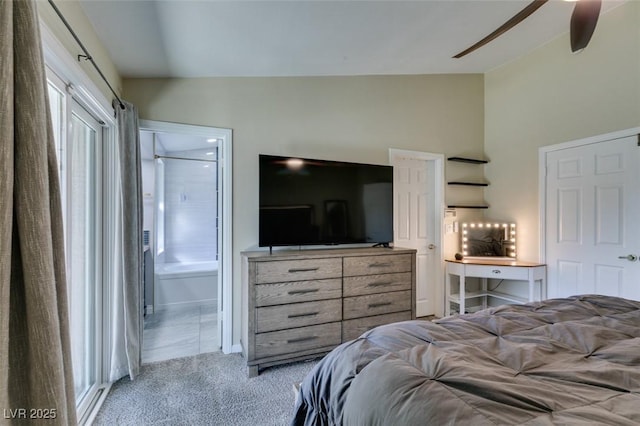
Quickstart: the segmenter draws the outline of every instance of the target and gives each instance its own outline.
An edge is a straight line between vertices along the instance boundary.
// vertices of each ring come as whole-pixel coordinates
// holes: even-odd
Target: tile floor
[[[142,362],[147,363],[217,351],[221,348],[217,336],[217,303],[196,307],[168,308],[146,316],[144,322],[143,339]]]

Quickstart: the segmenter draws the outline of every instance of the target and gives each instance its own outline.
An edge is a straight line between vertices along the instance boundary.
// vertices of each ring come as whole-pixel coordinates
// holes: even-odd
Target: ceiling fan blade
[[[570,26],[570,38],[572,53],[584,49],[588,44],[593,34],[598,20],[601,7],[601,0],[581,0],[576,3],[571,17]]]
[[[534,0],[517,14],[506,22],[492,33],[470,47],[454,56],[452,58],[460,58],[476,50],[503,34],[528,17],[547,2],[549,0]]]

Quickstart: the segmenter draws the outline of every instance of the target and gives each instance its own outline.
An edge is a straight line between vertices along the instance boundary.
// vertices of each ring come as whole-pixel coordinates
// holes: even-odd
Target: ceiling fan
[[[594,31],[597,23],[601,7],[601,0],[577,0],[571,16],[570,27],[570,36],[572,52],[576,52],[585,48],[589,42]],[[460,58],[476,50],[503,34],[528,17],[545,4],[549,0],[533,0],[531,3],[497,29],[475,44],[454,56],[452,58]]]

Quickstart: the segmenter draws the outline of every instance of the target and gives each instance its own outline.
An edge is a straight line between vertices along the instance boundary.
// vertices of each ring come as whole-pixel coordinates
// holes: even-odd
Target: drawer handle
[[[368,287],[376,287],[387,286],[392,284],[392,282],[376,282],[368,284]]]
[[[288,270],[289,273],[308,272],[316,271],[320,268],[318,267],[314,267],[310,268],[292,268]]]
[[[318,315],[319,312],[310,312],[312,313],[296,314],[292,314],[288,315],[288,318],[296,318],[305,317],[314,316]]]
[[[373,303],[368,305],[369,308],[377,308],[379,307],[392,305],[392,302],[383,302],[379,303]]]
[[[314,293],[319,291],[319,289],[310,289],[306,290],[296,290],[290,291],[289,290],[288,295],[298,295],[303,294]]]
[[[491,271],[493,272],[492,273],[496,274],[500,274],[502,272],[499,270],[495,269]]]
[[[310,341],[314,340],[318,338],[317,336],[312,336],[308,337],[305,337],[287,340],[288,345],[289,344],[294,343],[299,343],[303,342]]]
[[[377,262],[375,263],[369,264],[369,267],[386,267],[391,266],[391,263],[387,262]]]

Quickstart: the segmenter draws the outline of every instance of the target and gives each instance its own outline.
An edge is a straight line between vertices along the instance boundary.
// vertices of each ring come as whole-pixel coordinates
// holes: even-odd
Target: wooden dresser
[[[262,251],[242,253],[243,292],[242,296],[243,320],[242,346],[251,377],[256,376],[263,368],[288,362],[317,357],[329,351],[341,343],[355,338],[364,332],[379,325],[415,318],[415,250],[395,248],[353,248],[355,249],[291,250],[270,252]]]

